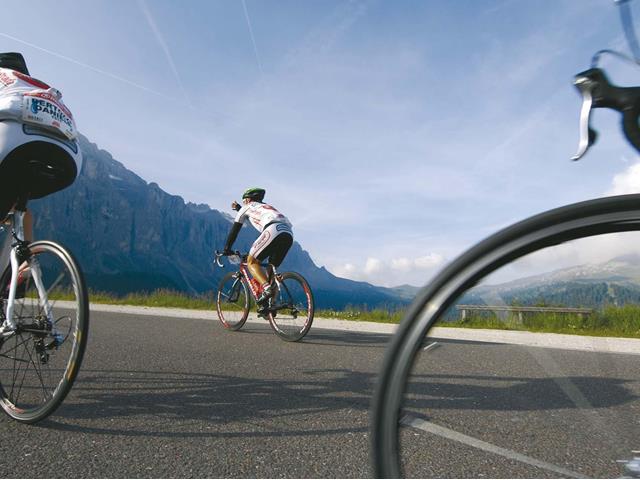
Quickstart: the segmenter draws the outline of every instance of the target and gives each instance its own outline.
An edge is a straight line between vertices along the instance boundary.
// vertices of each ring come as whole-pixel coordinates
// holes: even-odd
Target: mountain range
[[[30,203],[34,216],[35,237],[59,241],[69,247],[79,260],[91,289],[122,295],[130,292],[151,291],[164,288],[196,294],[215,291],[221,278],[229,270],[213,267],[213,251],[223,246],[232,222],[231,217],[206,205],[186,202],[182,197],[166,193],[155,183],[149,183],[128,169],[108,152],[99,148],[82,135],[80,141],[84,157],[83,169],[73,185],[64,190]],[[280,271],[295,270],[305,276],[311,285],[318,307],[340,309],[347,306],[398,307],[411,301],[405,293],[337,277],[324,268],[315,265],[308,253],[295,241]],[[233,247],[246,252],[257,236],[255,229],[244,227]]]
[[[156,184],[147,182],[81,135],[80,142],[85,157],[82,172],[71,187],[29,204],[34,213],[36,238],[49,238],[67,245],[79,260],[91,289],[121,295],[132,292],[151,291],[162,288],[197,294],[215,291],[220,280],[229,269],[213,268],[213,251],[223,246],[232,222],[232,216],[204,205],[187,202],[181,197],[167,193]],[[482,285],[468,291],[456,303],[584,306],[593,307],[608,304],[640,303],[640,255],[626,255],[601,264],[576,266],[496,285]],[[318,308],[343,309],[347,306],[396,309],[411,302],[419,288],[409,285],[387,288],[337,277],[321,266],[317,266],[299,243],[295,242],[280,270],[295,270],[304,275],[311,284]],[[246,252],[258,234],[253,228],[243,228],[234,246]]]
[[[640,255],[631,254],[616,257],[606,262],[595,264],[588,264],[565,268],[496,285],[481,285],[470,290],[459,299],[458,304],[501,305],[538,305],[597,308],[606,305],[615,305],[619,306],[631,303],[640,304]]]

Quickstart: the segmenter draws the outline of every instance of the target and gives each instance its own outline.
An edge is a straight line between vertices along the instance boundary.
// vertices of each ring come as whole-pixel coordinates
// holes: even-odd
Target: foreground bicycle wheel
[[[382,478],[413,477],[541,477],[607,477],[619,475],[619,461],[627,460],[640,445],[636,418],[639,379],[634,355],[622,355],[614,349],[602,352],[571,351],[566,344],[549,349],[547,336],[539,346],[509,344],[493,340],[495,333],[488,333],[489,340],[478,341],[471,335],[464,341],[459,333],[471,330],[460,328],[450,338],[432,326],[446,326],[456,301],[478,295],[472,288],[495,271],[528,254],[570,241],[606,234],[640,231],[640,195],[626,195],[583,202],[547,212],[509,227],[475,246],[445,268],[416,298],[387,349],[372,408],[372,447],[374,474]],[[497,314],[490,321],[503,322],[509,320]],[[578,336],[564,342],[577,343]]]
[[[308,332],[312,325],[314,313],[314,304],[312,292],[306,280],[301,275],[294,272],[286,272],[280,275],[280,280],[276,283],[277,289],[272,301],[271,313],[269,315],[269,322],[275,333],[285,341],[297,341],[303,338]]]
[[[246,323],[250,309],[250,297],[248,288],[244,281],[237,272],[230,272],[224,276],[220,283],[216,298],[216,303],[218,318],[225,328],[233,331],[238,330]]]
[[[89,308],[87,292],[81,271],[72,255],[61,246],[52,242],[40,241],[29,245],[33,256],[20,269],[14,314],[14,319],[17,325],[16,333],[0,342],[0,405],[7,414],[17,420],[26,423],[34,423],[50,415],[62,402],[72,386],[81,364],[87,340],[89,321]],[[9,267],[0,279],[1,292],[2,320],[4,320],[6,301],[11,272]],[[35,279],[39,270],[44,289],[37,289]]]

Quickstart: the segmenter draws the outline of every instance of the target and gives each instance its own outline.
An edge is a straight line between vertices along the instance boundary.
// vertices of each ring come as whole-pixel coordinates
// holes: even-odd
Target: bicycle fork
[[[11,275],[10,286],[7,301],[5,322],[0,329],[2,338],[12,335],[15,331],[17,327],[14,317],[16,302],[15,302],[21,273],[19,269],[22,264],[20,260],[17,248],[13,248],[10,253]],[[48,299],[48,293],[44,285],[42,278],[42,273],[38,259],[32,256],[27,263],[30,276],[34,283],[38,294],[38,303],[44,314],[44,319],[46,323],[45,328],[49,329],[52,336],[57,339],[58,335],[53,317],[53,313],[51,305]],[[27,282],[26,278],[23,282]]]
[[[13,318],[19,271],[18,272],[19,264],[16,248],[12,248],[10,254],[11,276],[7,301],[5,322],[2,328],[2,335],[7,336],[11,335],[16,330],[17,326]]]

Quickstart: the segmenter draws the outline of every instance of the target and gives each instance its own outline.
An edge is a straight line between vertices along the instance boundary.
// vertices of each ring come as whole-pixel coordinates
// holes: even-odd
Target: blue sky
[[[636,154],[623,140],[615,113],[598,111],[594,122],[601,135],[599,143],[581,163],[568,161],[577,148],[579,99],[571,83],[574,74],[589,67],[592,54],[602,48],[626,49],[613,0],[435,0],[413,1],[350,0],[332,1],[59,0],[35,1],[26,9],[14,2],[2,6],[5,21],[0,29],[0,51],[22,51],[33,75],[61,89],[82,133],[143,178],[184,199],[225,211],[247,186],[265,186],[269,201],[291,218],[297,239],[317,263],[337,274],[382,285],[422,284],[447,262],[496,229],[540,211],[612,192],[633,191],[640,183]],[[615,82],[637,85],[640,72],[608,58],[604,63]]]

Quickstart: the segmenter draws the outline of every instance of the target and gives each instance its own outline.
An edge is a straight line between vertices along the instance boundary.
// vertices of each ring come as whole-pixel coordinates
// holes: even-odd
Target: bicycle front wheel
[[[89,307],[87,291],[81,271],[72,255],[63,247],[53,242],[40,241],[30,244],[31,257],[20,266],[15,306],[12,317],[17,327],[14,335],[0,340],[0,405],[9,416],[24,423],[34,423],[50,415],[60,404],[71,389],[81,364],[87,340],[89,321]],[[8,267],[0,278],[0,287],[2,311],[0,315],[4,321],[12,267]]]
[[[314,313],[314,304],[312,292],[306,280],[301,275],[294,272],[287,272],[280,275],[276,282],[276,292],[271,302],[269,318],[270,325],[279,337],[287,341],[298,341],[306,335],[312,325]]]
[[[238,272],[231,272],[224,276],[220,283],[216,298],[216,304],[218,317],[223,326],[229,330],[235,331],[240,329],[245,323],[248,317],[250,306],[250,297],[248,287]]]
[[[624,459],[640,442],[634,419],[637,395],[625,386],[638,384],[634,355],[626,356],[615,349],[595,351],[592,340],[583,350],[568,348],[579,342],[576,335],[551,344],[554,336],[534,337],[540,325],[578,328],[578,320],[555,317],[510,317],[506,309],[517,306],[525,291],[516,281],[508,284],[493,284],[491,275],[521,259],[531,261],[528,254],[556,255],[547,248],[593,237],[640,230],[640,195],[626,195],[583,202],[549,211],[506,228],[473,247],[440,272],[416,298],[389,345],[373,401],[371,417],[374,475],[381,478],[477,477],[490,476],[495,478],[542,477],[607,478],[617,476],[617,460]],[[474,304],[483,310],[479,315],[459,318],[457,308]],[[580,288],[582,284],[554,283],[549,294]],[[545,291],[540,283],[528,290],[537,303]],[[605,398],[597,397],[603,391],[611,395]]]

